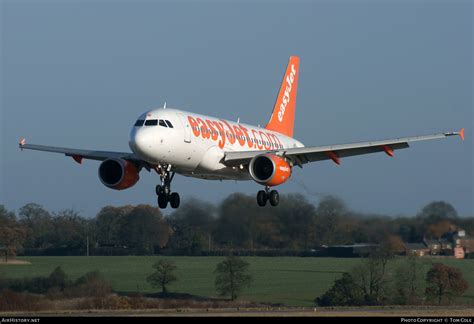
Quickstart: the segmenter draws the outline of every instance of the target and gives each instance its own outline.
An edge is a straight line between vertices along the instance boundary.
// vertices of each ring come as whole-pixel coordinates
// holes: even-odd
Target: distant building
[[[335,245],[327,247],[327,255],[334,257],[357,257],[366,256],[370,254],[370,252],[377,248],[380,245],[376,244],[362,243],[346,245]]]
[[[429,255],[430,251],[430,249],[422,242],[420,243],[405,243],[406,253],[406,255],[412,255],[420,257],[422,257],[426,255]]]
[[[458,231],[453,233],[452,237],[451,235],[451,240],[452,240],[456,247],[460,247],[464,249],[464,251],[466,254],[470,253],[474,253],[474,237],[467,235],[466,234],[464,230],[460,230]]]
[[[441,245],[439,241],[440,240],[428,239],[424,238],[423,242],[427,247],[428,248],[431,255],[437,255],[441,254]]]
[[[457,247],[453,249],[454,251],[454,257],[458,259],[464,259],[465,257],[465,252],[463,248],[461,247]]]

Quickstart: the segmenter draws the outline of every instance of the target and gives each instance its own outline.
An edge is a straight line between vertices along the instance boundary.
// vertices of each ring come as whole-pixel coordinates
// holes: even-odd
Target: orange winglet
[[[459,132],[459,135],[461,138],[463,142],[465,138],[464,133],[465,129],[463,127]]]
[[[392,147],[391,149],[388,145],[384,145],[382,146],[386,154],[390,156],[390,157],[394,157],[394,153]]]
[[[332,161],[338,165],[340,165],[340,159],[336,152],[330,151],[326,151],[325,153]]]
[[[21,150],[22,151],[23,151],[23,147],[26,143],[26,139],[25,138],[21,138],[19,142],[19,146]]]
[[[82,164],[83,157],[79,155],[72,155],[72,157],[77,163]]]

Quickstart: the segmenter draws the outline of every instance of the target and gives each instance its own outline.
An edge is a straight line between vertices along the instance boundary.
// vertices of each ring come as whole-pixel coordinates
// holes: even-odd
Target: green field
[[[361,259],[327,258],[269,257],[244,257],[246,261],[250,263],[250,270],[254,280],[252,286],[243,292],[242,299],[270,303],[279,303],[292,306],[312,306],[314,298],[324,293],[343,272],[360,263]],[[46,276],[57,266],[61,266],[70,278],[75,279],[89,271],[98,270],[110,280],[115,291],[150,293],[155,291],[146,281],[146,277],[153,271],[151,266],[159,257],[137,257],[26,257],[18,259],[29,261],[31,265],[1,265],[0,270],[6,277],[13,278]],[[218,257],[165,257],[174,261],[178,268],[178,281],[170,285],[170,291],[210,297],[216,296],[214,285],[214,271],[216,264],[224,258]],[[465,303],[474,303],[474,260],[435,259],[431,260],[427,259],[427,265],[431,262],[441,262],[460,268],[471,286],[462,298]],[[401,259],[390,262],[389,268],[393,270]]]

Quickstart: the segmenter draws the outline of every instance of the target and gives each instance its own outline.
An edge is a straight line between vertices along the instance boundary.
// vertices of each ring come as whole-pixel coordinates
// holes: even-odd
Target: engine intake
[[[254,157],[250,162],[249,169],[250,174],[253,180],[258,183],[263,184],[269,186],[276,186],[281,184],[287,181],[291,175],[291,167],[284,158],[271,154],[263,154]]]
[[[139,171],[136,166],[132,163],[128,161],[121,159],[107,159],[100,164],[98,172],[99,178],[104,185],[108,187],[113,189],[120,190],[126,189],[131,187],[137,183],[139,179]]]

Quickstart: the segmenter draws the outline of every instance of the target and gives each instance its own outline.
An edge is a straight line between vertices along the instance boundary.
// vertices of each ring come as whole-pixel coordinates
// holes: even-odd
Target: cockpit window
[[[165,121],[169,128],[173,128],[173,126],[169,120],[165,120]]]
[[[158,120],[156,119],[150,119],[145,121],[145,126],[154,126],[158,125]]]
[[[143,125],[145,121],[141,119],[140,119],[138,120],[137,120],[134,126],[143,126]]]
[[[166,125],[164,120],[159,120],[159,125],[165,127],[167,127],[167,125]]]

